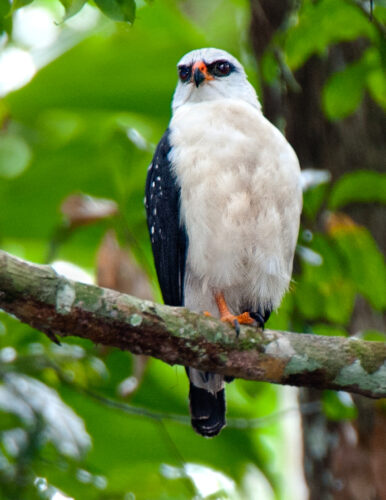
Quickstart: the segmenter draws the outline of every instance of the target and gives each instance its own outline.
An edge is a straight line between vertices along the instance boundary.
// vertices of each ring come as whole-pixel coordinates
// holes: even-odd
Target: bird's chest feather
[[[189,238],[188,263],[198,275],[213,276],[214,283],[229,284],[244,279],[252,262],[256,264],[257,254],[281,252],[276,248],[266,248],[265,233],[271,229],[263,227],[267,216],[279,227],[277,200],[283,198],[281,178],[284,172],[280,168],[280,149],[276,151],[276,140],[282,140],[279,132],[266,122],[259,111],[247,104],[236,102],[223,101],[183,106],[174,116],[170,124],[172,149],[169,155],[181,192],[181,222],[185,225]]]
[[[213,238],[218,230],[237,229],[225,227],[233,222],[236,227],[241,216],[246,217],[253,193],[250,184],[251,175],[257,166],[256,161],[258,153],[253,133],[246,122],[246,117],[223,105],[212,103],[198,105],[186,106],[186,110],[174,117],[171,124],[171,140],[173,147],[170,157],[181,191],[181,211],[183,220],[189,231],[192,226],[199,225],[201,232],[205,234],[209,229]]]

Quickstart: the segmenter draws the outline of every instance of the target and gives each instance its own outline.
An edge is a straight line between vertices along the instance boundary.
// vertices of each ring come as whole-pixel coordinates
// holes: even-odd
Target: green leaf
[[[354,112],[360,103],[365,89],[367,88],[374,99],[380,106],[386,108],[386,77],[384,69],[384,63],[382,60],[381,51],[374,47],[372,47],[365,51],[361,59],[353,64],[347,66],[343,71],[333,74],[324,87],[323,92],[323,105],[326,115],[331,119],[339,119],[345,117]]]
[[[136,7],[134,0],[95,0],[96,4],[104,14],[110,18],[115,21],[120,21],[132,23],[135,19]]]
[[[382,108],[386,109],[386,76],[384,68],[381,66],[368,74],[367,83],[368,89],[372,97]]]
[[[379,5],[382,3],[380,2],[374,2],[374,8],[373,17],[378,21],[385,24],[386,22],[386,7],[385,2],[381,2],[383,3],[383,5]]]
[[[375,330],[369,329],[370,330],[366,330],[361,334],[360,338],[367,341],[386,342],[386,333]]]
[[[348,323],[353,309],[355,296],[357,289],[350,276],[346,270],[347,264],[339,251],[335,242],[328,238],[319,234],[315,233],[311,243],[310,248],[319,254],[323,259],[321,266],[314,266],[302,260],[302,266],[303,272],[298,281],[295,299],[298,308],[307,319],[321,319],[330,321],[340,325],[344,325]]]
[[[334,235],[334,239],[345,262],[345,271],[357,288],[360,293],[367,298],[374,308],[383,311],[386,307],[386,268],[384,258],[371,234],[364,227],[354,226],[354,227],[337,231]]]
[[[87,1],[88,0],[60,0],[61,4],[64,6],[65,10],[65,14],[64,21],[70,18],[79,12]]]
[[[317,215],[326,197],[326,193],[328,189],[328,184],[321,184],[308,190],[303,193],[303,211],[306,216],[313,220]]]
[[[386,174],[365,170],[361,170],[342,176],[333,186],[328,203],[329,209],[335,210],[353,202],[373,202],[386,203]]]
[[[348,66],[343,71],[333,74],[328,80],[323,89],[322,99],[324,112],[329,119],[340,119],[348,116],[354,112],[361,102],[366,84],[367,63],[363,60]]]
[[[0,18],[2,18],[6,16],[9,12],[11,8],[11,4],[10,0],[0,0]]]
[[[324,391],[322,399],[323,410],[325,414],[329,419],[334,420],[351,420],[355,418],[357,414],[356,408],[349,395],[346,393],[331,391]]]
[[[16,10],[25,6],[31,3],[32,3],[33,0],[14,0],[12,4],[12,12],[16,11]]]
[[[11,6],[10,0],[0,0],[0,35],[4,32],[8,33],[9,35],[12,31],[12,17],[7,14],[10,12]]]
[[[317,288],[311,283],[303,281],[300,281],[297,285],[295,299],[297,307],[301,313],[304,318],[311,319],[324,318],[324,313],[325,307],[323,298],[321,294]]]
[[[324,297],[325,307],[325,317],[326,319],[336,323],[347,324],[350,320],[354,306],[355,296],[355,287],[347,279],[334,279],[326,285],[321,287],[321,290]]]
[[[278,77],[279,73],[279,67],[276,59],[272,50],[266,50],[263,55],[261,62],[261,66],[262,74],[263,78],[266,83],[270,84],[275,81]]]
[[[371,39],[377,36],[376,29],[368,20],[366,16],[355,6],[341,0],[325,0],[317,2],[304,2],[299,12],[297,22],[288,32],[285,43],[285,48],[288,64],[291,69],[298,69],[313,53],[323,54],[329,45],[345,40],[352,40],[360,36],[364,36]]]

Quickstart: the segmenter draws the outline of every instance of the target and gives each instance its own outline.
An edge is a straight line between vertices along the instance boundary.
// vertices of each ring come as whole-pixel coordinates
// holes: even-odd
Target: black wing
[[[146,186],[145,206],[147,215],[147,221],[158,279],[165,304],[176,306],[182,306],[184,300],[183,296],[184,278],[187,246],[188,246],[185,228],[180,226],[180,190],[177,184],[168,155],[171,148],[169,141],[169,131],[167,130],[158,145],[148,172]]]

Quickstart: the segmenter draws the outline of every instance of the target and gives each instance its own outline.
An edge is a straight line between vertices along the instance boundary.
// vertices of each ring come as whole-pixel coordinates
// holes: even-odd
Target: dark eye
[[[215,63],[214,70],[214,74],[218,76],[228,76],[231,71],[231,66],[229,62],[225,61],[218,61]]]
[[[178,68],[179,77],[181,80],[181,81],[185,82],[189,79],[191,74],[191,70],[190,67],[183,65]]]

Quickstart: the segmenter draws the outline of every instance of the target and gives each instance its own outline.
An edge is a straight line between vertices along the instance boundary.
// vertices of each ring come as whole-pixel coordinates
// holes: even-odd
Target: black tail
[[[190,400],[191,422],[193,429],[198,433],[207,437],[213,437],[217,435],[225,425],[225,398],[224,389],[221,389],[214,394],[204,389],[197,387],[190,380],[190,389],[189,396]]]

